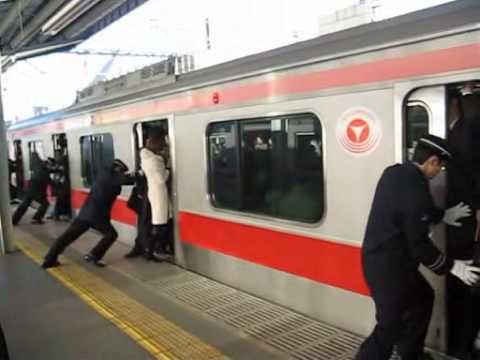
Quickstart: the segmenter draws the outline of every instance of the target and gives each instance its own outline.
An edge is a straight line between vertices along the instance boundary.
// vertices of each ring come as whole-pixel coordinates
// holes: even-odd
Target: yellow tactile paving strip
[[[60,260],[64,266],[47,270],[51,275],[75,293],[85,302],[105,318],[110,321],[157,359],[168,360],[227,360],[229,359],[213,347],[187,332],[165,318],[149,309],[140,303],[134,300],[99,277],[64,257]],[[29,257],[39,264],[43,261],[42,254],[46,253],[47,248],[40,241],[31,239],[26,242],[17,242],[18,248]]]

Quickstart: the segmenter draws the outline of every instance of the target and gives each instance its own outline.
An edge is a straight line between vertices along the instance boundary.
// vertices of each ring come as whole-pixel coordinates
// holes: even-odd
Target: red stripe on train
[[[244,102],[251,101],[292,94],[319,91],[327,89],[366,84],[376,82],[407,78],[414,76],[421,76],[444,73],[480,67],[480,44],[475,43],[451,48],[435,50],[401,57],[385,59],[342,67],[284,76],[280,76],[271,80],[258,82],[246,85],[239,85],[235,84],[218,90],[220,98],[220,104],[233,105]],[[95,114],[95,118],[101,122],[122,121],[158,114],[180,111],[186,111],[198,108],[208,108],[216,105],[212,102],[212,94],[214,90],[200,90],[181,96],[165,99],[161,99],[146,103],[134,104],[112,109],[102,110]]]
[[[263,228],[210,218],[180,211],[179,218],[180,238],[184,242],[231,256],[303,277],[329,285],[365,295],[369,293],[363,277],[361,265],[360,248],[302,236],[284,233]],[[112,219],[119,222],[135,226],[136,221],[135,213],[128,208],[124,199],[117,199],[112,210]],[[85,202],[88,192],[75,189],[72,193],[72,203],[74,208],[79,209]]]
[[[218,90],[220,97],[220,104],[232,105],[244,102],[291,94],[309,92],[341,87],[365,84],[382,81],[445,73],[480,67],[480,44],[474,43],[450,48],[433,50],[401,57],[384,59],[365,63],[299,74],[283,76],[267,81],[262,81],[246,85],[234,85]],[[206,108],[215,106],[212,101],[212,91],[199,90],[190,92],[186,95],[136,104],[100,111],[94,114],[95,121],[108,123],[114,121],[120,121],[177,111],[186,111],[198,108]],[[53,124],[46,124],[31,128],[13,131],[17,137],[38,132],[63,128],[66,123],[72,123],[67,119]]]
[[[232,256],[258,264],[273,268],[316,281],[361,294],[368,295],[369,291],[364,280],[361,264],[361,252],[360,248],[343,244],[275,231],[268,229],[205,217],[185,212],[180,212],[179,217],[180,237],[184,242]]]
[[[114,204],[111,214],[113,220],[134,226],[136,226],[136,215],[131,209],[127,207],[127,201],[123,199],[117,199]],[[72,206],[76,209],[80,209],[83,205],[89,193],[87,191],[77,190],[72,190]]]

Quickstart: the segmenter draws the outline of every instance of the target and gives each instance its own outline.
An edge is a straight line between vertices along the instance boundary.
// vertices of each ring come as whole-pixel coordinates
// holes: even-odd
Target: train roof
[[[390,46],[410,41],[415,41],[469,26],[480,24],[480,0],[459,0],[449,3],[381,21],[367,24],[267,51],[173,77],[174,81],[166,81],[162,77],[157,87],[151,83],[143,88],[136,86],[130,92],[125,91],[105,97],[100,97],[81,101],[65,109],[62,113],[74,113],[83,111],[93,107],[109,106],[114,104],[152,97],[161,93],[173,93],[185,89],[196,88],[210,84],[220,83],[228,80],[271,71],[339,56],[371,51],[369,49]],[[33,121],[38,118],[32,118],[15,124],[10,127],[12,130],[39,124]],[[50,121],[44,119],[39,122]]]

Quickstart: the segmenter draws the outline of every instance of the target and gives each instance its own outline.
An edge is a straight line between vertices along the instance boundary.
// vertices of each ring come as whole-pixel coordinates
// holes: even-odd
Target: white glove
[[[471,211],[470,207],[462,202],[450,208],[446,209],[444,213],[443,222],[451,226],[454,226],[459,227],[463,225],[456,220],[458,220],[462,218],[467,217],[471,215]]]
[[[473,261],[471,260],[463,261],[465,260],[454,260],[454,264],[450,272],[461,280],[466,284],[471,286],[475,284],[480,278],[480,268],[478,267],[472,266]]]

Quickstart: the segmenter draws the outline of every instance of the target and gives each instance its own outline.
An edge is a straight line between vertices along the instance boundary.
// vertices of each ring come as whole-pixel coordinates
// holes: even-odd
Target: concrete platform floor
[[[103,281],[111,290],[102,290],[104,303],[109,306],[109,296],[145,309],[138,311],[118,310],[118,317],[127,319],[122,324],[129,323],[142,334],[135,333],[129,337],[102,318],[51,277],[48,273],[41,270],[22,254],[15,254],[0,258],[0,272],[2,263],[16,261],[21,265],[11,265],[25,268],[22,276],[12,273],[4,278],[0,273],[0,291],[8,291],[9,305],[0,307],[0,319],[4,324],[7,339],[18,356],[11,359],[144,359],[153,358],[184,360],[222,359],[257,360],[291,359],[300,360],[352,360],[362,339],[356,335],[348,333],[213,281],[169,263],[156,264],[139,259],[127,260],[122,257],[130,248],[117,241],[104,258],[109,267],[100,269],[83,262],[81,257],[100,239],[96,232],[88,232],[65,252],[66,265],[59,268],[67,274],[83,272],[93,279],[85,282],[84,289]],[[16,228],[15,236],[21,244],[31,247],[41,257],[57,237],[64,231],[68,224],[48,221],[44,226],[24,224]],[[177,327],[167,345],[157,333],[155,326],[162,323]],[[53,356],[30,357],[43,350],[42,343]],[[18,312],[29,331],[19,331],[22,321],[15,317]],[[145,342],[158,345],[153,353],[145,346]],[[3,289],[3,281],[13,282],[12,287]],[[28,298],[15,303],[16,295]],[[190,347],[201,350],[195,352],[184,352]],[[45,281],[55,288],[43,289]],[[39,339],[32,339],[32,334],[42,333]],[[435,359],[448,359],[437,353]],[[91,323],[92,331],[86,330]],[[88,347],[99,350],[90,351]],[[126,357],[117,356],[119,352]],[[15,327],[17,320],[20,325]]]
[[[94,311],[78,297],[37,266],[33,261],[20,252],[0,257],[0,321],[4,330],[11,360],[21,360],[112,359],[120,360],[145,359],[153,359],[153,357],[130,338],[123,333],[113,324]]]

